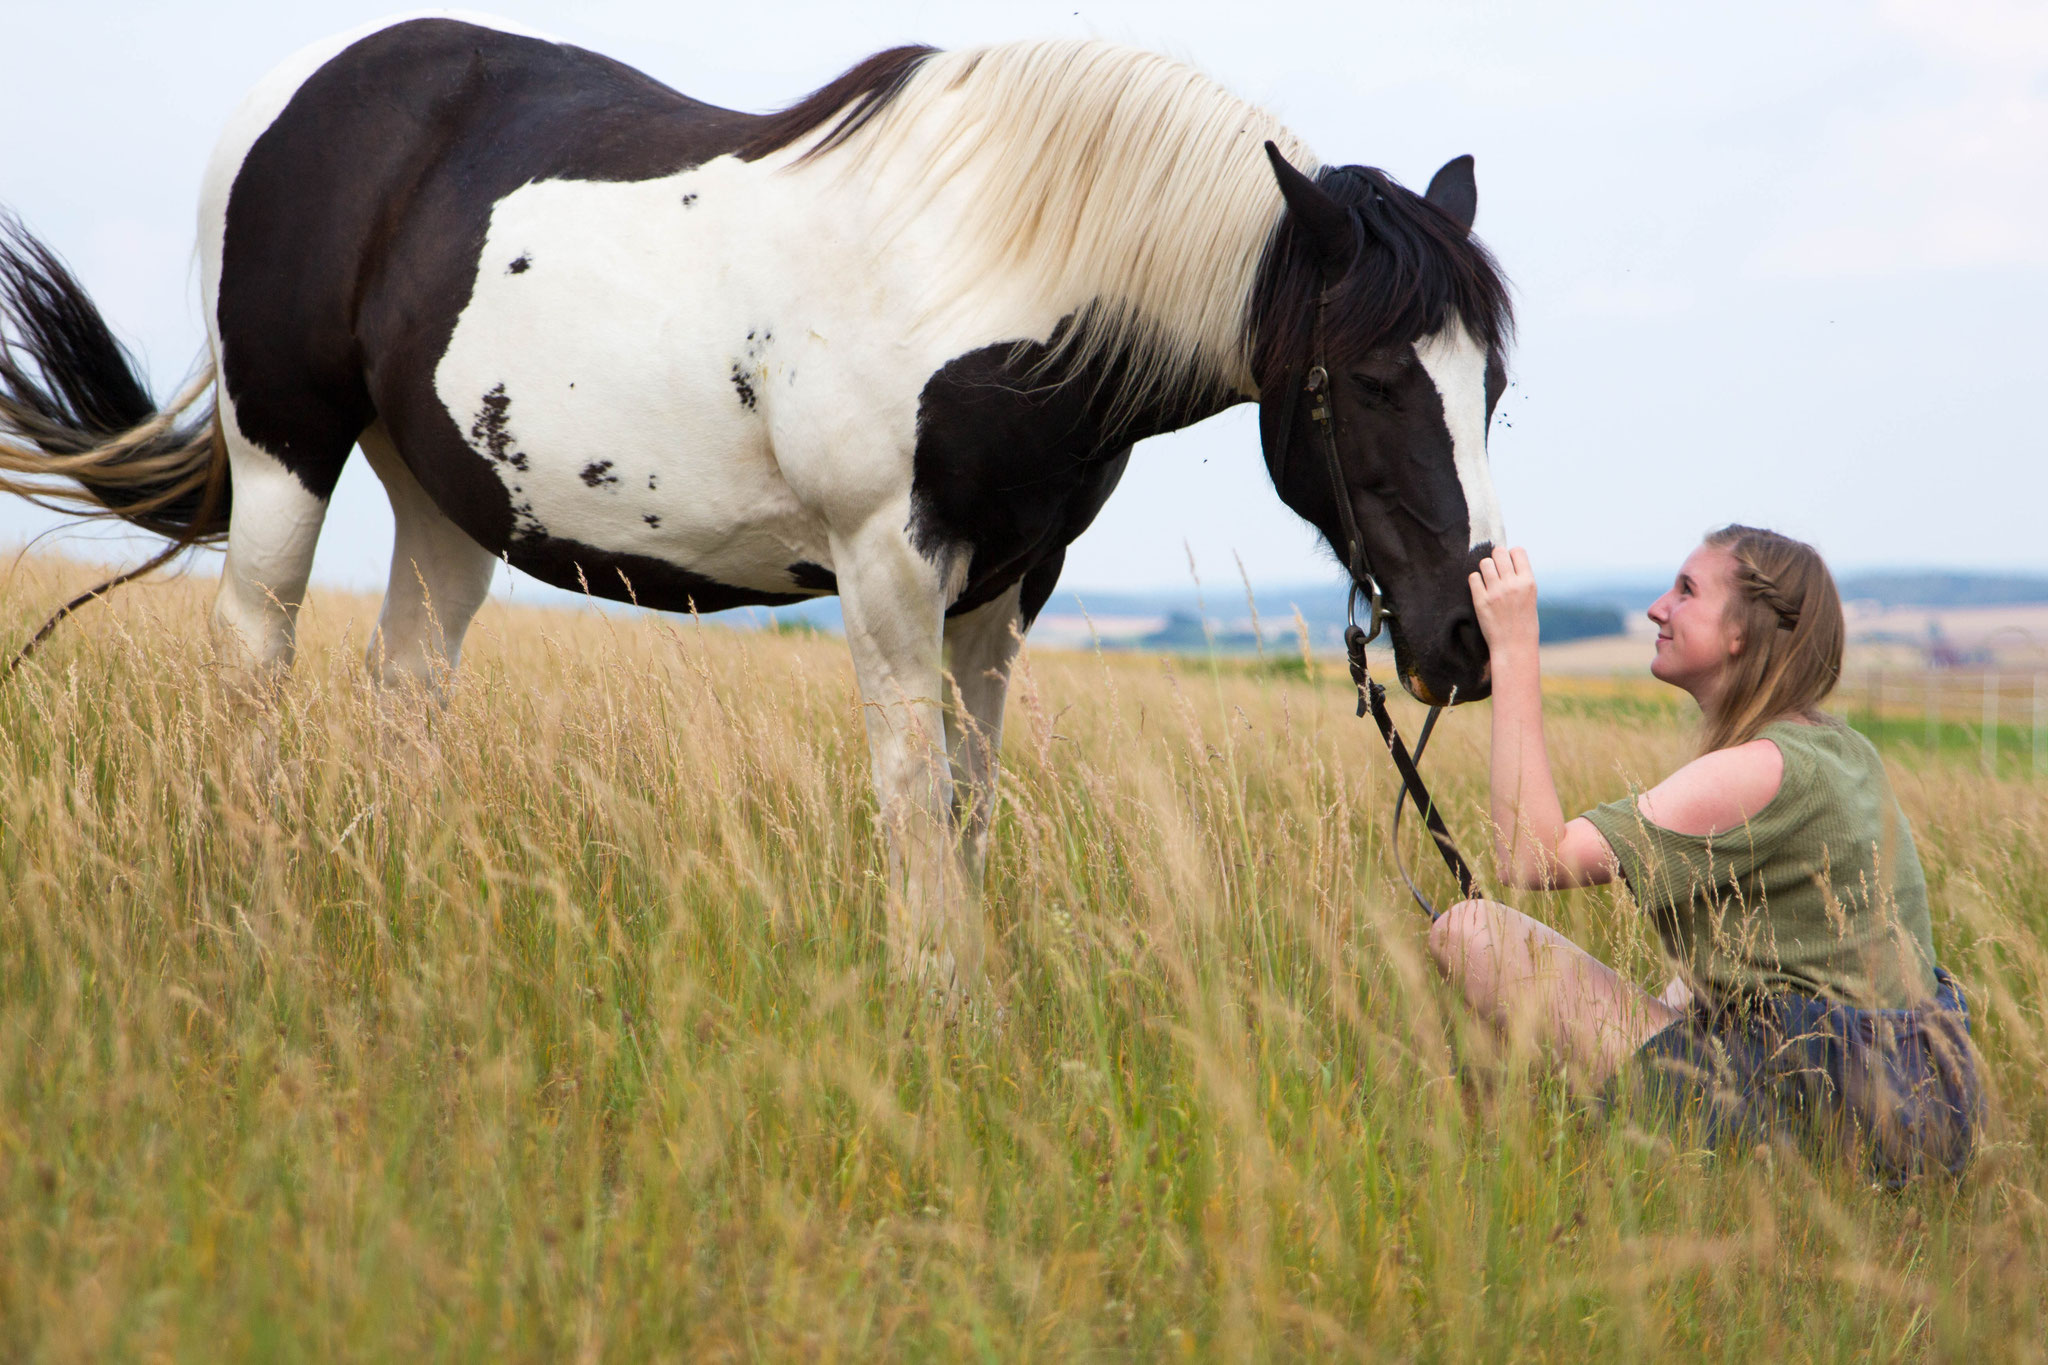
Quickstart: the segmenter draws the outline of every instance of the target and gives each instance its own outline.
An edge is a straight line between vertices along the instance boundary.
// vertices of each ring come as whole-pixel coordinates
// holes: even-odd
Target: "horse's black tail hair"
[[[65,264],[12,215],[0,210],[0,492],[16,493],[44,507],[81,517],[118,518],[168,538],[171,544],[144,565],[98,586],[61,608],[14,658],[10,674],[68,612],[193,546],[225,537],[231,500],[229,471],[216,404],[206,399],[216,378],[210,363],[161,409],[151,397],[131,357]]]

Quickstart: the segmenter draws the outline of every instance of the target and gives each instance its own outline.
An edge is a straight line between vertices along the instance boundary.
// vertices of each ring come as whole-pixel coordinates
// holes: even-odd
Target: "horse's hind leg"
[[[395,518],[394,551],[385,601],[365,659],[373,675],[388,686],[409,680],[433,687],[444,673],[455,668],[468,626],[488,594],[498,559],[445,517],[403,463],[381,422],[364,431],[359,443],[389,495]]]
[[[296,617],[303,601],[315,550],[334,482],[353,442],[344,437],[331,457],[332,475],[321,480],[327,492],[315,493],[280,461],[241,435],[235,423],[224,414],[223,429],[231,469],[232,501],[226,561],[212,616],[216,638],[229,667],[244,669],[262,679],[289,669],[294,656]]]

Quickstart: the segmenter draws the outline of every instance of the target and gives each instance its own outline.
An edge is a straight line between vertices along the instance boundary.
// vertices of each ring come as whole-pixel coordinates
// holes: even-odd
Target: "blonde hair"
[[[1053,348],[1069,364],[1128,352],[1132,369],[1119,380],[1132,407],[1187,383],[1197,389],[1251,391],[1249,314],[1260,264],[1285,206],[1262,145],[1271,139],[1299,170],[1313,177],[1321,163],[1270,113],[1234,95],[1196,69],[1158,54],[1093,40],[1049,40],[931,53],[919,60],[888,99],[841,128],[827,122],[798,152],[791,170],[814,161],[866,178],[895,163],[925,189],[898,207],[899,220],[912,218],[940,191],[963,180],[976,187],[950,253],[933,276],[931,296],[939,308],[978,296],[992,278],[1080,315]]]
[[[1699,751],[1705,753],[1747,742],[1771,721],[1792,716],[1813,717],[1840,680],[1846,632],[1841,597],[1829,570],[1815,547],[1772,531],[1731,524],[1707,535],[1704,544],[1728,551],[1733,560],[1733,587],[1724,619],[1740,633],[1741,649],[1729,662],[1727,679],[1713,710],[1704,720]]]

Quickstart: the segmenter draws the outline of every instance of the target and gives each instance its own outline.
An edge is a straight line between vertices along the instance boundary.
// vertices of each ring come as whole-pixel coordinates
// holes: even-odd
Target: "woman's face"
[[[1734,587],[1734,559],[1727,549],[1702,544],[1687,558],[1677,575],[1673,586],[1650,606],[1647,617],[1659,628],[1651,670],[1656,678],[1690,692],[1706,709],[1719,690],[1725,670],[1742,645],[1739,631],[1729,624],[1727,609]]]

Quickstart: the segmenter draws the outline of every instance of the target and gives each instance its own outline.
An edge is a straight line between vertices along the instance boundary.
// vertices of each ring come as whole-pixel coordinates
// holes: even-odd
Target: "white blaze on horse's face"
[[[1488,543],[1499,547],[1505,540],[1498,500],[1492,481],[1486,446],[1488,415],[1486,388],[1487,351],[1467,333],[1462,321],[1454,317],[1446,328],[1415,343],[1416,356],[1438,392],[1446,428],[1452,441],[1454,463],[1467,505],[1471,548]]]

